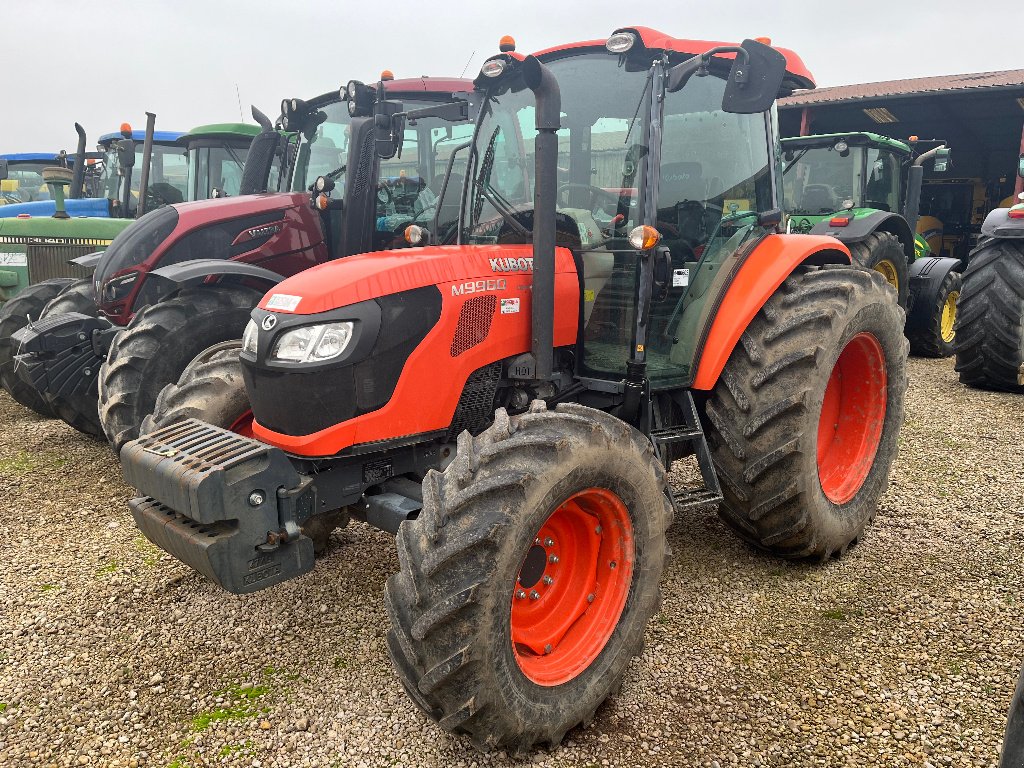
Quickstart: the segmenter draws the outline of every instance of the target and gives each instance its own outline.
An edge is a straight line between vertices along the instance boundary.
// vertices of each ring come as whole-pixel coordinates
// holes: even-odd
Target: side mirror
[[[121,139],[116,144],[116,150],[121,169],[128,169],[134,167],[135,161],[135,142],[131,139]]]
[[[723,111],[738,114],[753,114],[768,111],[777,97],[786,73],[786,60],[784,55],[770,46],[747,38],[740,47],[746,52],[746,63],[743,56],[738,53],[730,71],[722,104]]]
[[[933,171],[937,173],[942,173],[948,170],[950,159],[950,150],[944,147],[940,147],[934,156]]]
[[[5,159],[0,159],[0,180],[6,180],[9,174],[8,167],[8,161]]]
[[[377,104],[373,118],[375,152],[380,159],[386,160],[395,156],[400,149],[404,132],[404,119],[397,114],[402,112],[402,105],[396,102],[384,101]]]
[[[1024,177],[1024,154],[1022,154],[1018,161],[1017,175],[1020,177]],[[5,167],[0,167],[0,174],[5,174],[6,170]],[[4,178],[1,175],[0,178]]]

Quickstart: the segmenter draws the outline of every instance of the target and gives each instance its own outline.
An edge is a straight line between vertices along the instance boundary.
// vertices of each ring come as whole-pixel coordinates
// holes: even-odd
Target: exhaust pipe
[[[87,138],[85,130],[80,124],[76,122],[74,127],[78,135],[78,142],[76,151],[69,199],[80,199],[83,195],[83,190],[85,170],[85,159]]]
[[[155,123],[155,113],[146,112],[147,122],[144,142],[138,206],[137,209],[136,218],[141,217],[145,212],[145,202],[149,181]]]
[[[923,182],[924,164],[946,146],[942,144],[918,156],[914,161],[908,172],[907,194],[904,212],[904,217],[908,224],[912,235],[916,233],[916,227],[919,216],[920,197]]]
[[[522,70],[525,84],[533,91],[535,98],[535,126],[538,134],[535,140],[535,186],[533,244],[533,276],[531,325],[532,329],[532,352],[536,362],[536,379],[549,380],[553,373],[553,344],[555,255],[557,170],[558,141],[556,133],[560,127],[560,92],[556,77],[532,54],[523,61]]]

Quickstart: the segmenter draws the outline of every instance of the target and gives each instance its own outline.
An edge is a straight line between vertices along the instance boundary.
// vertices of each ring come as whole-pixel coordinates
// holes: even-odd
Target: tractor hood
[[[270,311],[306,315],[319,313],[384,296],[428,286],[437,286],[444,295],[463,295],[477,293],[494,293],[520,286],[527,292],[532,284],[533,253],[530,245],[459,246],[453,245],[382,251],[351,256],[310,269],[284,280],[263,298],[258,307]],[[555,274],[576,272],[571,253],[566,248],[557,248]]]
[[[131,224],[132,220],[103,218],[82,218],[56,219],[49,216],[22,219],[16,218],[0,219],[0,242],[58,243],[70,239],[78,240],[93,239],[102,241],[99,245],[107,245],[119,233]]]
[[[216,221],[223,221],[239,217],[257,215],[302,204],[309,206],[309,194],[305,192],[293,193],[266,193],[180,203],[173,205],[179,216],[179,226],[193,227]]]
[[[79,199],[66,199],[64,204],[67,214],[72,217],[87,217],[110,218],[111,209],[110,201],[105,198],[83,198]],[[25,214],[35,217],[52,217],[56,209],[56,203],[52,200],[40,200],[31,202],[17,203],[0,206],[0,218],[10,218]]]

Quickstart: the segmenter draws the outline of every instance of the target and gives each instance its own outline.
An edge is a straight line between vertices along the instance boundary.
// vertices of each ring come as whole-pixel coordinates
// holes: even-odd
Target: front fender
[[[918,259],[911,265],[909,273],[909,289],[910,293],[909,308],[906,324],[906,331],[927,330],[932,322],[932,315],[940,289],[949,272],[960,269],[962,265],[959,259],[930,256]]]
[[[987,216],[980,231],[983,236],[1013,239],[1024,238],[1024,219],[1009,218],[1009,208],[999,208],[991,211]]]
[[[774,234],[766,237],[749,253],[735,274],[712,319],[700,356],[693,388],[700,390],[711,390],[717,382],[718,378],[740,337],[756,314],[791,273],[800,265],[851,264],[851,257],[847,247],[832,237],[808,235],[784,235]]]
[[[268,283],[268,288],[278,284],[283,280],[283,276],[270,270],[249,263],[218,259],[198,259],[158,268],[150,272],[147,278],[166,281],[172,284],[175,290],[201,283],[210,277],[240,277],[254,279]]]

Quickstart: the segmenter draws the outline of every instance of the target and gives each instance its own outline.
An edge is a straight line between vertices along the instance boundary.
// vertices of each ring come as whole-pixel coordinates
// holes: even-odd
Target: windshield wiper
[[[805,148],[798,153],[786,166],[783,170],[783,175],[787,174],[792,168],[796,167],[797,162],[808,152],[810,148]]]
[[[648,89],[651,85],[653,81],[653,69],[651,69],[648,74],[645,85],[637,104],[626,135],[623,144],[627,144],[632,130],[647,93]]]
[[[483,202],[486,199],[517,234],[525,238],[531,238],[533,234],[514,218],[512,208],[503,200],[498,201],[499,196],[489,183],[490,174],[494,163],[496,141],[501,131],[501,126],[496,127],[489,140],[480,169],[475,181],[478,189],[477,198],[474,203],[473,213],[475,222],[478,222],[482,212]]]

